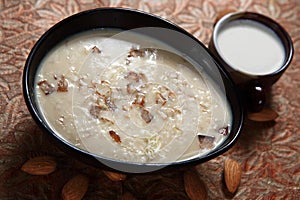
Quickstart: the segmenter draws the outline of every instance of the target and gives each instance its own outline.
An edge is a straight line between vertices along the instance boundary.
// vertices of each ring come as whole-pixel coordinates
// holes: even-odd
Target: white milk
[[[225,61],[233,68],[237,70],[248,74],[257,75],[264,75],[269,74],[276,71],[281,68],[283,64],[285,56],[284,47],[280,39],[271,29],[264,25],[260,23],[254,21],[248,20],[235,20],[237,21],[230,22],[220,29],[219,33],[217,35],[217,49],[220,54]]]

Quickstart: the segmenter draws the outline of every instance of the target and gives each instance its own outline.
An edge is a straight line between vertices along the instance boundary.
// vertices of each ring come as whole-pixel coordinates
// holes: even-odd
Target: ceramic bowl
[[[237,139],[241,131],[244,118],[244,112],[236,86],[224,68],[214,57],[205,46],[188,32],[171,22],[154,15],[135,10],[119,8],[98,8],[100,9],[88,10],[71,16],[61,21],[56,24],[41,36],[32,49],[26,62],[23,75],[23,85],[24,97],[28,108],[34,120],[57,145],[68,152],[72,156],[96,166],[105,168],[107,165],[110,168],[131,173],[142,173],[156,170],[157,169],[167,169],[171,167],[175,167],[198,164],[209,160],[218,156],[230,148]],[[48,52],[55,47],[58,43],[75,34],[89,30],[107,28],[116,28],[124,30],[129,30],[144,27],[152,27],[161,28],[170,32],[169,34],[153,31],[150,36],[166,43],[179,50],[196,62],[197,64],[201,65],[206,72],[220,87],[224,87],[227,99],[232,110],[232,125],[231,130],[224,142],[214,150],[203,156],[184,161],[164,164],[145,164],[125,162],[113,159],[108,159],[79,148],[73,144],[63,139],[54,132],[44,118],[40,110],[35,95],[35,79],[39,65]]]

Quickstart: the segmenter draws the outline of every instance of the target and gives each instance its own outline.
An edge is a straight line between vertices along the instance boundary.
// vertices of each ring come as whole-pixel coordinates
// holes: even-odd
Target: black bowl
[[[26,62],[23,75],[23,92],[27,106],[32,116],[36,122],[44,131],[48,135],[53,136],[55,143],[65,150],[88,163],[92,164],[98,167],[104,167],[108,165],[113,168],[122,169],[128,172],[146,172],[161,168],[166,166],[171,167],[175,167],[192,164],[192,165],[201,163],[211,159],[223,153],[231,147],[238,137],[242,128],[244,117],[244,111],[236,87],[228,74],[204,45],[186,31],[172,23],[159,17],[146,13],[140,11],[120,8],[100,8],[86,11],[76,14],[65,19],[55,25],[42,35],[31,51]],[[167,32],[157,32],[145,33],[166,43],[183,53],[201,66],[212,79],[221,87],[225,87],[226,96],[232,110],[232,124],[231,131],[225,141],[215,149],[204,156],[186,161],[164,164],[149,164],[129,163],[111,159],[106,159],[81,149],[64,140],[53,131],[46,122],[39,110],[35,96],[35,77],[39,66],[42,60],[52,48],[70,36],[88,30],[103,28],[116,28],[126,30],[135,29],[145,27],[155,27],[164,28]]]

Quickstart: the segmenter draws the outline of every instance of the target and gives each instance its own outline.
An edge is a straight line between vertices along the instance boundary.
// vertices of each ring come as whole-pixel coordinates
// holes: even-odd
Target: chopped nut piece
[[[182,113],[181,110],[174,108],[174,112],[177,114],[181,114]]]
[[[139,105],[137,106],[144,107],[145,105],[145,95],[142,93],[137,93],[135,99],[133,103],[135,105]]]
[[[106,98],[105,102],[109,109],[111,110],[115,110],[117,108],[113,101],[112,102],[112,98],[111,97],[107,97],[109,98]]]
[[[96,85],[95,84],[93,88],[97,90],[96,91],[95,93],[98,95],[108,97],[112,95],[112,90],[108,83],[104,81],[102,82],[101,80],[101,84]]]
[[[158,90],[159,90],[159,94],[163,99],[167,101],[172,100],[174,100],[176,98],[176,94],[171,91],[171,90],[166,87],[159,87]]]
[[[105,85],[109,85],[109,82],[105,80],[101,80],[101,84]]]
[[[144,50],[136,49],[132,48],[129,52],[128,56],[126,57],[143,57],[145,55],[145,51]]]
[[[212,149],[214,146],[214,142],[215,138],[214,137],[210,137],[201,135],[198,135],[198,137],[200,148],[205,148]]]
[[[114,124],[114,122],[104,117],[100,117],[100,120],[103,122],[107,123]]]
[[[100,118],[101,111],[106,110],[108,110],[98,105],[94,105],[90,107],[89,112],[91,115],[91,116],[95,118],[95,119]]]
[[[139,75],[140,79],[144,82],[147,82],[148,80],[145,74],[143,73],[139,73]]]
[[[94,53],[101,53],[101,51],[97,46],[93,46],[95,47],[91,48],[91,52]]]
[[[101,92],[97,91],[99,90],[95,91],[95,93],[98,97],[96,103],[99,107],[101,107],[102,110],[114,110],[116,109],[116,105],[114,103],[112,97],[111,99],[111,95],[112,93],[111,88],[107,88],[109,89],[103,89]],[[102,91],[104,94],[101,93]]]
[[[135,92],[137,90],[131,85],[133,84],[127,84],[126,89],[128,94],[131,94]]]
[[[150,123],[153,118],[153,116],[148,110],[144,109],[142,109],[141,112],[141,116],[143,120],[147,123]]]
[[[176,98],[176,94],[172,92],[169,92],[168,96],[169,100],[170,98],[171,100]]]
[[[43,80],[41,81],[40,81],[37,83],[39,87],[43,92],[45,95],[48,95],[54,92],[55,91],[55,87],[51,84],[49,84],[47,80]]]
[[[139,74],[138,74],[135,72],[130,71],[125,77],[125,79],[126,79],[130,80],[128,81],[139,82],[140,78]]]
[[[166,103],[167,102],[165,97],[160,93],[156,93],[156,97],[155,102],[157,104],[161,104],[161,106],[164,106]]]
[[[174,134],[175,136],[179,136],[182,135],[183,131],[179,128],[177,126],[173,128]]]
[[[121,143],[121,138],[120,137],[115,131],[111,130],[110,129],[109,133],[113,140],[118,143]]]
[[[58,88],[57,87],[57,92],[68,92],[68,80],[62,75],[60,80],[59,80],[57,84]]]
[[[128,58],[133,57],[143,57],[148,54],[152,54],[156,52],[156,50],[152,48],[150,48],[138,49],[133,47],[129,52],[128,56],[127,56]]]
[[[105,97],[103,98],[98,98],[96,102],[96,105],[99,109],[104,110],[108,110],[109,108],[107,104],[106,103],[106,98]]]
[[[229,127],[227,126],[225,127],[223,127],[219,129],[219,133],[225,136],[228,135],[229,131]]]
[[[126,58],[125,60],[125,64],[128,65],[132,62],[128,59],[130,58]]]
[[[123,111],[129,111],[129,107],[125,105],[123,105],[122,108]]]
[[[124,78],[128,80],[130,85],[130,83],[132,84],[137,83],[141,81],[143,82],[147,82],[147,78],[145,74],[141,73],[137,73],[132,71],[130,71]]]
[[[65,119],[64,115],[61,115],[58,119],[59,124],[64,125],[64,119]]]

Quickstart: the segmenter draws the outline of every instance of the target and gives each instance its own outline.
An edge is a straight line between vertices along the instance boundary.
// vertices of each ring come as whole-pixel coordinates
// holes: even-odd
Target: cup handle
[[[266,96],[265,91],[261,83],[259,82],[254,82],[249,85],[247,91],[246,89],[247,94],[245,95],[246,97],[246,101],[248,109],[251,112],[260,112],[264,107],[266,100]]]

